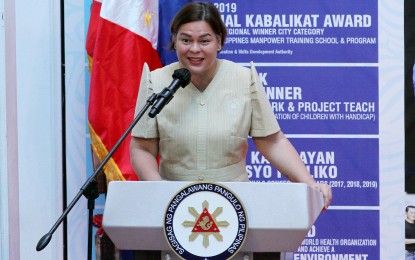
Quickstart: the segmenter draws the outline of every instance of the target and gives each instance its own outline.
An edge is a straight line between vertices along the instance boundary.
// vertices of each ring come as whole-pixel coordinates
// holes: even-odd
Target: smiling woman
[[[213,4],[204,2],[191,2],[185,6],[176,14],[171,26],[171,48],[175,50],[179,61],[150,72],[147,65],[143,69],[136,107],[136,115],[144,107],[149,97],[156,93],[162,92],[164,88],[170,84],[173,72],[180,68],[186,68],[191,73],[191,83],[185,88],[177,92],[174,97],[155,118],[146,118],[138,122],[132,132],[132,139],[130,145],[130,156],[133,168],[141,180],[158,181],[206,181],[211,182],[250,181],[246,165],[246,158],[248,147],[248,138],[251,137],[257,149],[269,162],[269,167],[275,167],[292,182],[303,182],[322,192],[326,208],[330,205],[332,196],[330,186],[324,183],[316,183],[291,143],[282,132],[274,114],[253,62],[248,69],[226,59],[218,59],[217,55],[224,45],[227,32],[219,13]]]
[[[191,81],[189,86],[178,92],[165,108],[154,118],[147,118],[138,122],[132,132],[132,140],[130,146],[130,155],[133,168],[141,180],[210,181],[249,181],[246,165],[246,155],[248,148],[248,136],[252,138],[258,150],[268,161],[291,181],[305,183],[320,190],[325,198],[325,208],[331,203],[331,187],[325,184],[316,183],[292,145],[282,132],[271,107],[260,78],[253,64],[248,69],[230,61],[217,59],[217,55],[225,43],[227,31],[218,11],[213,4],[205,2],[191,2],[183,7],[175,16],[171,25],[171,48],[175,50],[179,61],[150,72],[148,66],[144,66],[136,108],[136,114],[140,111],[152,94],[161,92],[171,81],[171,76],[176,69],[185,68],[191,72]],[[160,155],[159,165],[157,159]]]
[[[215,57],[221,48],[221,43],[220,36],[214,32],[207,22],[203,21],[193,22],[187,23],[181,26],[177,34],[174,45],[176,50],[177,56],[181,66],[185,67],[192,73],[192,82],[200,91],[204,91],[211,82],[219,67],[219,60]]]

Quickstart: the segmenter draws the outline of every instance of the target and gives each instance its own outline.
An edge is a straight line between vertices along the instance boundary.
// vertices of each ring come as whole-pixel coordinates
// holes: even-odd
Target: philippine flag
[[[166,46],[169,39],[169,25],[174,14],[188,1],[177,0],[112,0],[94,0],[91,7],[91,14],[86,43],[86,49],[91,66],[91,77],[88,110],[88,125],[94,154],[102,161],[134,119],[134,113],[142,69],[145,62],[153,70],[162,66],[161,56],[165,65],[175,60],[175,52],[167,52]],[[132,168],[130,163],[129,150],[130,136],[129,134],[105,166],[104,171],[108,181],[115,180],[138,180]]]

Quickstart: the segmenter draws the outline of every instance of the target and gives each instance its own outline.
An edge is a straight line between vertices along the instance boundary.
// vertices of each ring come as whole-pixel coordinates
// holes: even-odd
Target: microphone
[[[186,68],[182,68],[174,71],[173,76],[172,74],[173,79],[172,83],[167,87],[162,90],[158,95],[157,93],[157,99],[155,103],[152,107],[149,113],[149,117],[153,118],[162,110],[165,105],[169,103],[173,96],[180,86],[182,86],[182,88],[186,87],[190,82],[191,76],[190,72]]]

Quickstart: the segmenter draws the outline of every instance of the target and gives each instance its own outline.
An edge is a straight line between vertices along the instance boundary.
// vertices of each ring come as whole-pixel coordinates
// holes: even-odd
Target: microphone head
[[[189,84],[191,79],[191,75],[188,69],[184,68],[180,68],[180,69],[175,70],[172,76],[173,78],[178,79],[179,79],[180,83],[183,88]]]

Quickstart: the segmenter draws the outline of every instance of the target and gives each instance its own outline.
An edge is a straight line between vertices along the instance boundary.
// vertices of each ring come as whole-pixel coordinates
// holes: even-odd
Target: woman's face
[[[176,36],[175,47],[178,58],[181,64],[191,72],[192,76],[201,77],[213,77],[216,69],[216,58],[218,51],[221,47],[220,38],[212,29],[208,23],[204,21],[196,21],[194,22],[186,23],[181,26]]]
[[[413,222],[415,221],[415,209],[413,208],[409,208],[407,212],[406,211],[407,219]]]

